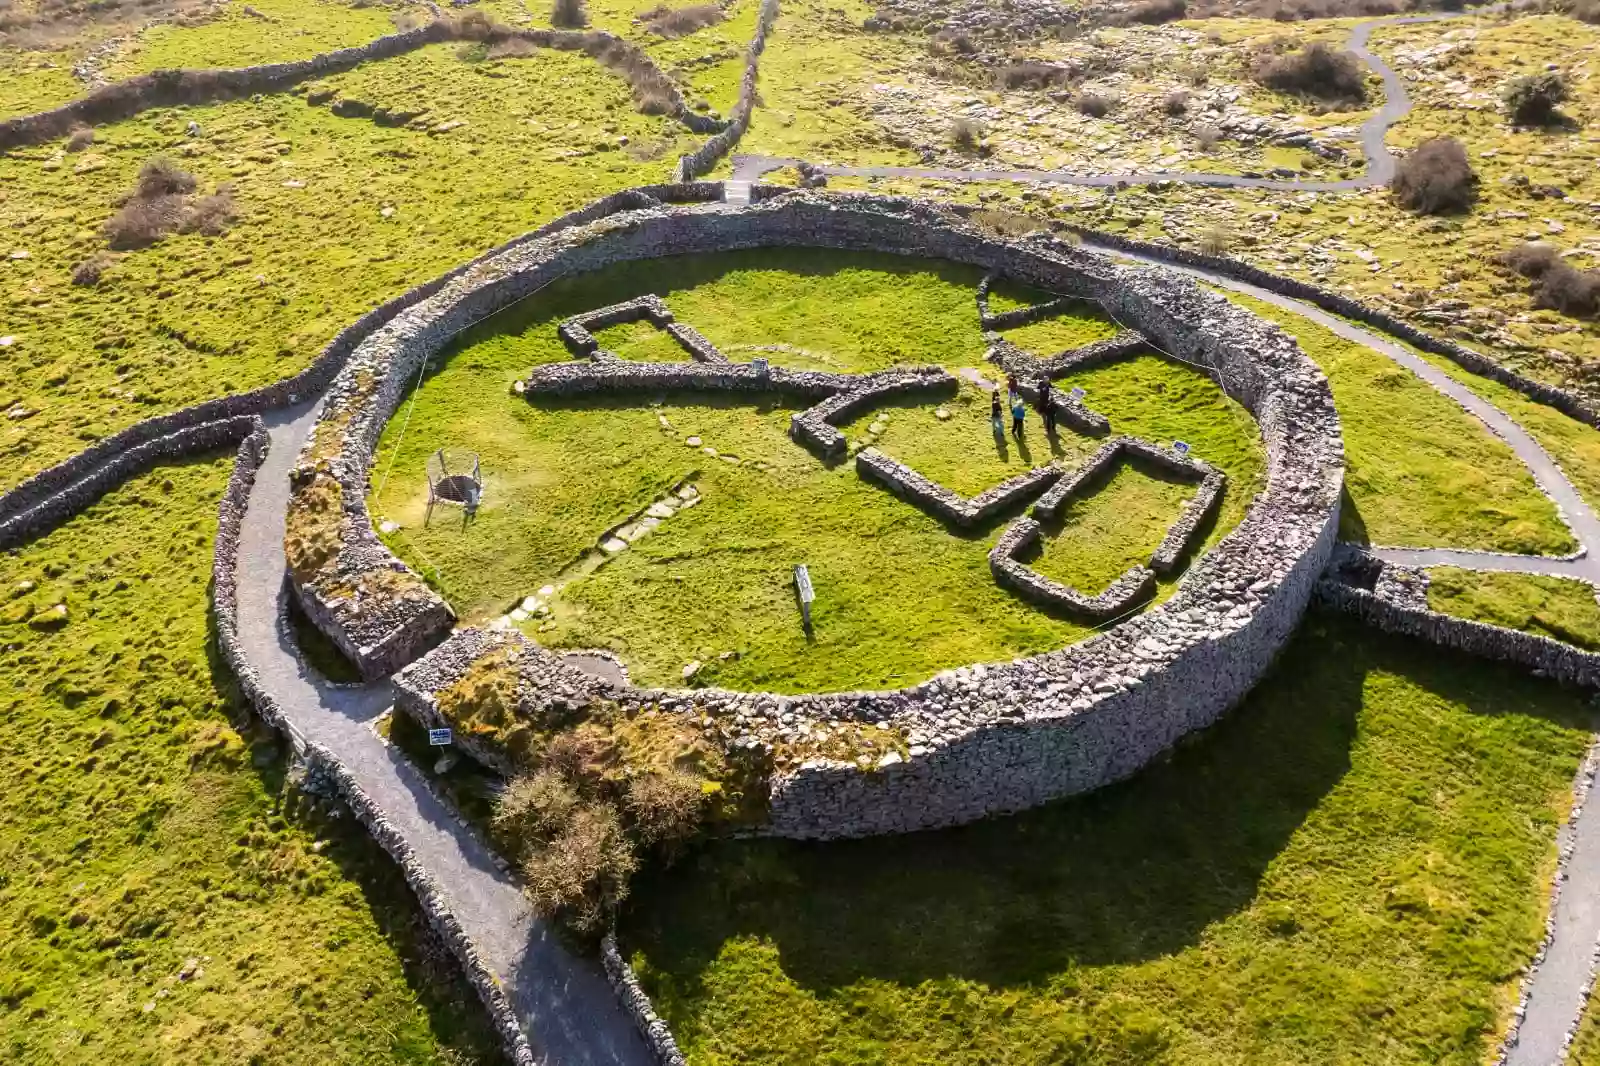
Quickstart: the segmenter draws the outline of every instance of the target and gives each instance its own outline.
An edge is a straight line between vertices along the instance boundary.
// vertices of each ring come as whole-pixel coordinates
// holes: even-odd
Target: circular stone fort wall
[[[1170,599],[1081,643],[1014,662],[967,666],[901,690],[788,696],[715,690],[661,691],[595,679],[588,682],[600,698],[706,714],[738,724],[735,747],[800,723],[826,726],[869,722],[909,737],[905,756],[870,764],[818,758],[772,776],[769,831],[790,837],[856,836],[950,825],[1096,788],[1131,774],[1187,733],[1210,724],[1254,686],[1299,622],[1334,544],[1343,474],[1341,431],[1326,379],[1286,333],[1171,271],[1122,265],[1045,235],[1004,240],[969,223],[961,210],[908,199],[796,192],[745,206],[668,206],[640,197],[635,208],[529,241],[476,264],[361,343],[336,381],[302,463],[302,484],[318,469],[340,483],[339,548],[318,576],[296,577],[296,591],[322,608],[310,615],[344,646],[404,647],[407,662],[442,638],[438,606],[413,589],[403,608],[381,598],[406,569],[375,541],[365,503],[375,441],[421,364],[467,326],[562,277],[630,260],[758,247],[801,246],[894,253],[977,265],[1054,293],[1094,299],[1168,355],[1205,367],[1258,422],[1267,457],[1266,483],[1235,530],[1195,561]],[[329,611],[327,599],[367,587],[366,602]],[[290,525],[318,520],[298,493],[291,504]],[[445,659],[421,674],[453,673],[449,643],[428,657]],[[376,620],[381,631],[340,632],[343,619]],[[385,580],[361,583],[375,569]]]

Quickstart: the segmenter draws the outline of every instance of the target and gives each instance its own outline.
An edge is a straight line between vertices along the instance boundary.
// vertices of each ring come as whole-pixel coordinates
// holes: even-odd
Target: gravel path
[[[354,688],[330,688],[303,669],[280,622],[285,572],[282,538],[289,497],[288,474],[317,414],[313,406],[267,416],[272,447],[255,481],[241,531],[238,578],[239,636],[247,657],[297,733],[333,752],[406,840],[446,896],[447,902],[485,961],[505,987],[532,1044],[551,1066],[651,1066],[653,1058],[595,962],[568,952],[531,912],[519,889],[475,831],[459,823],[408,759],[384,742],[373,730],[374,720],[394,702],[387,682]]]
[[[1371,34],[1378,28],[1425,23],[1494,14],[1501,4],[1468,11],[1445,12],[1370,20],[1354,25],[1347,47],[1381,77],[1385,102],[1362,125],[1360,135],[1367,169],[1360,177],[1327,181],[1264,178],[1194,172],[1148,171],[1114,174],[1079,173],[1062,171],[925,167],[819,165],[816,169],[830,176],[889,177],[937,180],[1038,182],[1093,187],[1169,182],[1211,187],[1323,192],[1357,190],[1387,184],[1395,172],[1397,160],[1387,149],[1387,132],[1412,109],[1402,77],[1368,47]],[[753,155],[734,155],[733,179],[742,182],[755,181],[766,172],[799,163],[799,159]]]

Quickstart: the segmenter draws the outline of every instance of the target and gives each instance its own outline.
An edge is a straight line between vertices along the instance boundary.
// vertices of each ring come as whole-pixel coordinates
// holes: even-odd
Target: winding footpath
[[[991,181],[1032,182],[1091,187],[1172,183],[1219,188],[1249,188],[1281,191],[1322,192],[1352,191],[1385,185],[1393,178],[1398,160],[1386,146],[1389,129],[1410,113],[1412,105],[1401,76],[1368,46],[1375,29],[1490,15],[1504,7],[1498,4],[1466,11],[1444,12],[1369,20],[1355,25],[1346,47],[1379,76],[1383,84],[1384,102],[1361,126],[1360,137],[1367,170],[1359,177],[1334,180],[1278,179],[1185,171],[1134,171],[1122,173],[1082,173],[1065,171],[892,166],[814,165],[815,170],[830,176],[901,178],[952,181]],[[799,164],[801,159],[758,155],[734,155],[733,179],[753,182],[769,171]]]
[[[290,493],[289,473],[316,419],[316,404],[266,415],[271,446],[253,484],[241,529],[238,556],[238,629],[245,657],[295,733],[333,753],[382,815],[408,843],[416,859],[440,889],[443,900],[505,991],[537,1056],[550,1066],[651,1066],[655,1060],[596,963],[571,953],[531,911],[520,889],[484,841],[436,796],[414,764],[376,734],[375,721],[394,701],[388,682],[356,687],[332,687],[302,666],[282,619],[287,594],[283,542]]]

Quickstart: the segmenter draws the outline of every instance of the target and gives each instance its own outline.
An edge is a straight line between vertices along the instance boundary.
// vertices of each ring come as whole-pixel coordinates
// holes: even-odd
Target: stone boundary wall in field
[[[268,434],[257,417],[252,431],[240,445],[234,469],[219,505],[218,527],[214,544],[212,597],[219,649],[246,697],[264,721],[285,736],[297,758],[304,762],[308,778],[325,780],[399,866],[427,918],[461,964],[466,977],[483,1002],[514,1066],[536,1066],[537,1060],[500,984],[482,961],[429,874],[413,857],[405,838],[389,824],[333,754],[321,746],[308,742],[284,715],[243,654],[238,633],[237,577],[240,531],[254,481],[269,446]]]
[[[760,57],[765,47],[766,39],[779,14],[780,8],[779,0],[762,0],[754,34],[746,49],[746,63],[736,103],[731,113],[728,126],[713,136],[692,153],[680,157],[674,177],[680,181],[688,181],[706,174],[737,145],[747,129],[755,106]]]
[[[81,500],[79,509],[139,470],[123,464],[123,457],[161,439],[208,424],[292,406],[312,399],[325,390],[357,344],[405,309],[438,292],[447,282],[480,263],[519,245],[623,211],[660,206],[664,203],[696,203],[718,200],[722,196],[720,183],[697,182],[680,185],[648,186],[614,193],[502,244],[466,264],[385,302],[338,333],[304,371],[260,388],[208,401],[141,421],[36,474],[0,496],[0,523],[7,524],[27,513],[49,514],[55,523],[63,520],[76,510],[55,505],[56,498]],[[30,521],[27,536],[36,535],[46,527]],[[93,489],[79,489],[79,483],[93,483]]]
[[[686,1066],[686,1061],[665,1022],[660,1019],[636,975],[619,951],[614,932],[608,932],[602,940],[600,950],[602,967],[622,1007],[632,1019],[646,1041],[660,1066]]]
[[[1354,616],[1384,632],[1414,637],[1444,647],[1493,660],[1521,665],[1560,682],[1600,689],[1600,655],[1550,638],[1462,618],[1395,601],[1344,581],[1332,573],[1317,584],[1316,595],[1318,603]]]
[[[55,527],[86,508],[122,483],[163,463],[182,457],[238,444],[258,427],[260,418],[249,415],[237,415],[184,428],[121,452],[92,470],[89,475],[73,483],[66,489],[8,518],[0,519],[0,549],[12,546]]]
[[[463,28],[449,20],[435,19],[422,27],[382,36],[362,45],[343,48],[300,60],[232,68],[160,70],[103,86],[60,107],[0,121],[0,152],[41,143],[65,136],[76,126],[119,121],[153,108],[200,104],[284,90],[303,81],[340,73],[366,62],[396,57],[433,43],[455,40],[520,39],[549,50],[582,51],[604,64],[608,54],[626,52],[629,66],[643,71],[653,90],[670,95],[670,115],[694,133],[717,133],[727,128],[723,122],[689,110],[675,84],[656,67],[646,52],[608,32],[471,27]]]
[[[1043,235],[1008,241],[969,225],[951,211],[916,200],[802,192],[714,212],[665,207],[635,211],[519,246],[459,276],[367,339],[348,361],[325,415],[348,426],[340,466],[347,505],[362,516],[373,442],[420,364],[469,323],[518,301],[556,277],[641,259],[759,247],[806,246],[944,259],[1001,271],[1023,283],[1094,298],[1166,352],[1216,371],[1232,397],[1255,415],[1268,456],[1266,484],[1237,528],[1193,564],[1174,596],[1148,612],[1067,649],[1014,662],[950,670],[923,684],[895,691],[786,696],[713,690],[654,690],[592,678],[589,691],[627,707],[692,712],[716,722],[731,750],[773,749],[795,734],[792,725],[875,726],[905,736],[909,754],[876,770],[820,757],[773,774],[768,832],[795,838],[861,836],[954,824],[1095,788],[1132,773],[1188,732],[1209,724],[1253,686],[1297,623],[1333,546],[1342,480],[1342,441],[1327,381],[1287,334],[1179,275],[1153,268],[1124,267]],[[745,376],[752,368],[590,362],[541,369],[552,392],[611,388],[610,373]]]
[[[1448,339],[1433,336],[1396,317],[1348,296],[1302,281],[1276,275],[1239,260],[1150,242],[1070,224],[1067,229],[1094,244],[1227,276],[1288,297],[1316,305],[1326,311],[1363,323],[1428,353],[1445,357],[1476,376],[1488,378],[1588,425],[1600,428],[1600,408],[1571,390],[1541,382],[1507,368],[1480,353]]]

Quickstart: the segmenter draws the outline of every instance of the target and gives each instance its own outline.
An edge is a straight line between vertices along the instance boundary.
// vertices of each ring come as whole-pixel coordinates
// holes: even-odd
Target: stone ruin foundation
[[[1208,369],[1257,421],[1267,457],[1266,482],[1237,527],[1192,564],[1169,600],[1071,647],[1010,662],[966,666],[900,690],[787,696],[726,691],[649,689],[556,666],[530,642],[521,688],[534,706],[550,697],[696,715],[733,754],[772,754],[818,726],[831,732],[869,726],[902,738],[903,746],[874,760],[816,757],[772,772],[767,833],[800,838],[859,836],[946,826],[1100,787],[1133,773],[1189,732],[1207,726],[1253,687],[1297,625],[1334,545],[1343,473],[1342,440],[1327,381],[1287,334],[1179,275],[1157,268],[1123,266],[1042,234],[1006,240],[973,226],[956,210],[908,199],[799,191],[739,207],[673,206],[638,197],[637,207],[515,245],[461,273],[362,342],[336,380],[322,418],[340,420],[343,448],[334,467],[344,492],[344,543],[335,572],[404,568],[374,539],[364,503],[376,437],[419,367],[465,326],[534,292],[555,277],[640,259],[758,247],[802,246],[892,253],[972,264],[1054,294],[1100,302],[1130,331],[1075,357],[1094,361],[1148,345]],[[933,367],[844,376],[725,361],[698,333],[673,334],[690,358],[682,363],[633,363],[601,355],[590,328],[623,314],[672,330],[670,311],[645,298],[566,321],[561,335],[582,360],[542,368],[523,383],[525,394],[577,395],[610,390],[738,389],[795,394],[812,402],[791,424],[796,440],[821,454],[836,454],[843,439],[833,422],[847,419],[857,393],[949,389],[948,373]],[[1200,483],[1198,492],[1146,567],[1133,570],[1106,592],[1119,598],[1177,562],[1213,512],[1222,490],[1220,473],[1154,445],[1112,438],[1101,451],[1131,451]],[[478,630],[461,630],[400,674],[401,708],[425,706],[429,695],[460,676],[483,647]],[[1059,507],[1079,477],[1048,467],[1009,499]],[[433,604],[372,609],[367,617],[405,634]],[[1030,534],[1023,518],[1002,535],[1001,569]],[[435,625],[425,640],[406,637],[405,650],[418,653],[447,635]],[[856,459],[871,477],[889,468],[864,450]],[[312,618],[325,629],[342,621],[325,613]],[[977,496],[956,506],[972,509],[988,503]]]

